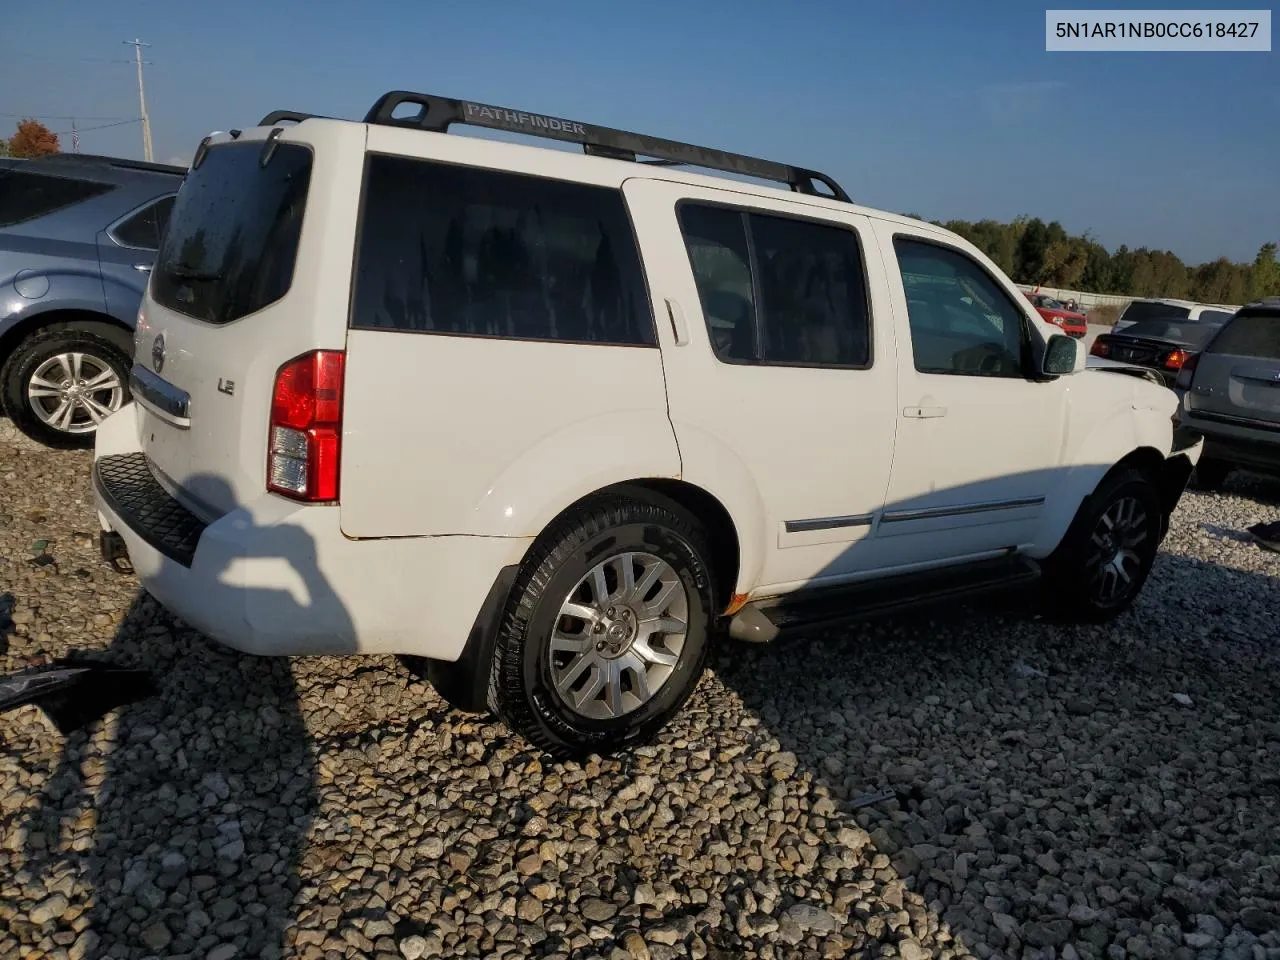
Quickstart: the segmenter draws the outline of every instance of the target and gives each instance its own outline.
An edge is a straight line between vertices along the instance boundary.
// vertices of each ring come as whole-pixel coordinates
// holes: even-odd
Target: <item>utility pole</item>
[[[134,45],[140,107],[140,115],[142,130],[144,153],[144,159],[150,163],[153,159],[153,151],[149,119],[146,106],[143,77],[143,62],[141,58],[141,48],[151,46],[138,39],[131,41],[122,41],[127,45]]]

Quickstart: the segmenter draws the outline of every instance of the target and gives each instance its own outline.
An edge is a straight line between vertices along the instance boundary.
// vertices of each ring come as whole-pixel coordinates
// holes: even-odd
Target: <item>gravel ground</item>
[[[162,692],[65,739],[32,707],[0,716],[0,957],[329,957],[903,957],[1280,957],[1280,555],[1265,554],[1239,531],[1280,512],[1280,486],[1239,482],[1222,496],[1188,494],[1137,610],[1108,628],[1062,628],[1001,610],[966,610],[935,619],[899,620],[765,648],[726,647],[682,717],[650,749],[582,765],[545,762],[493,722],[454,713],[392,660],[254,660],[217,648],[160,609],[97,559],[86,454],[44,451],[17,440],[0,420],[0,670],[79,650],[155,670]],[[892,798],[858,807],[859,796],[884,787]]]

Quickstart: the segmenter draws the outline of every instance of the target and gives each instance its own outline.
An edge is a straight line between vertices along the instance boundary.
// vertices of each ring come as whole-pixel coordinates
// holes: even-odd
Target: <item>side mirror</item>
[[[1075,372],[1079,348],[1077,340],[1067,335],[1061,334],[1055,334],[1049,338],[1043,357],[1042,372],[1047,376],[1061,376]]]

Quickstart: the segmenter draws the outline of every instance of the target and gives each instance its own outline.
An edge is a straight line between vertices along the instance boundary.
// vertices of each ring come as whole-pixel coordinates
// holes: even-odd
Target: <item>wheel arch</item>
[[[56,308],[41,312],[23,315],[0,333],[0,366],[2,366],[22,342],[36,334],[62,329],[80,330],[99,334],[119,348],[126,356],[133,357],[133,332],[129,326],[110,314],[83,308]]]

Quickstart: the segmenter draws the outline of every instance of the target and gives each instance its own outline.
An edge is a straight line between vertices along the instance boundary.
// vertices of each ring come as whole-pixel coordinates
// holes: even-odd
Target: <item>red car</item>
[[[1060,302],[1046,295],[1035,293],[1025,293],[1027,297],[1045,320],[1061,327],[1065,333],[1076,338],[1084,338],[1088,332],[1086,315],[1069,310]]]

